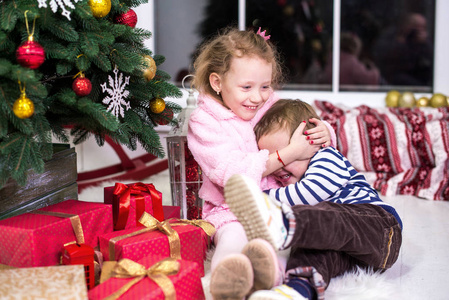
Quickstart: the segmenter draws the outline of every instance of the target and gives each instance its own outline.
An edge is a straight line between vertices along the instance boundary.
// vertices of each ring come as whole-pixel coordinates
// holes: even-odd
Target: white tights
[[[232,254],[241,253],[242,249],[246,245],[248,241],[244,230],[242,226],[239,222],[232,222],[222,226],[215,234],[214,237],[215,251],[212,258],[211,263],[211,271],[213,271],[219,262],[228,255]]]
[[[241,253],[242,249],[248,242],[245,232],[242,226],[239,222],[232,222],[223,226],[218,230],[214,236],[215,251],[211,260],[211,271],[213,271],[219,262],[228,255],[237,253]],[[283,277],[285,270],[288,257],[290,253],[290,249],[279,251],[278,250],[277,254],[280,271],[281,276]]]

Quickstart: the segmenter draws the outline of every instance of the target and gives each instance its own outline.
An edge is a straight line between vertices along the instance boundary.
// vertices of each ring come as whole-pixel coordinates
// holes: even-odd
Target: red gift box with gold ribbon
[[[126,258],[136,261],[148,255],[160,255],[177,259],[183,259],[196,262],[200,270],[201,276],[204,276],[204,261],[209,241],[209,237],[213,235],[215,231],[213,225],[203,220],[187,220],[171,219],[160,222],[145,212],[140,221],[146,228],[134,228],[120,231],[116,231],[99,236],[100,250],[105,260],[118,260]]]
[[[64,244],[72,242],[84,243],[95,248],[98,244],[98,235],[112,232],[112,205],[74,200],[67,200],[62,202],[42,208],[38,210],[9,218],[0,221],[0,263],[16,267],[33,267],[59,265],[61,254]]]
[[[146,212],[154,216],[157,220],[162,221],[164,220],[164,212],[162,204],[162,194],[156,190],[153,184],[146,184],[139,182],[131,184],[116,183],[114,187],[104,187],[104,204],[112,204],[113,212],[113,218],[114,230],[120,230],[133,228],[142,226],[138,221],[142,214]]]
[[[165,219],[177,218],[180,219],[180,206],[163,206],[164,216]]]
[[[106,262],[102,270],[102,280],[101,284],[89,291],[88,296],[90,300],[103,299],[144,299],[161,300],[166,299],[189,300],[193,299],[198,300],[206,299],[204,293],[197,263],[184,260],[178,260],[161,256],[148,256],[136,262],[128,259],[124,259],[118,262]]]

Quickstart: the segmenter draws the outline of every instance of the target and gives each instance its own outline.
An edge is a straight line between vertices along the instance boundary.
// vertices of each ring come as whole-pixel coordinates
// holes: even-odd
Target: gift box
[[[201,300],[205,299],[203,288],[197,263],[184,260],[177,260],[160,256],[148,256],[136,262],[126,259],[116,262],[106,262],[101,274],[107,274],[106,277],[112,276],[93,289],[89,291],[88,296],[90,300],[103,299],[115,293],[116,296],[111,299],[150,299],[154,300],[159,299],[168,299],[189,300],[193,299],[197,300]]]
[[[64,244],[72,242],[84,243],[95,248],[98,244],[98,235],[112,232],[112,206],[104,204],[74,200],[67,200],[62,202],[28,213],[6,219],[0,221],[0,263],[17,267],[33,267],[58,265]]]
[[[104,187],[104,204],[112,204],[113,210],[113,218],[114,230],[120,230],[133,228],[142,226],[138,221],[144,211],[154,216],[157,220],[162,221],[164,220],[164,212],[162,204],[162,194],[156,190],[153,184],[145,184],[140,182],[126,185],[122,183],[116,183],[114,187]]]
[[[163,206],[164,218],[165,219],[170,219],[174,218],[178,219],[182,218],[180,216],[180,206]]]
[[[204,261],[208,243],[208,236],[211,236],[215,230],[211,224],[203,220],[198,220],[194,221],[174,219],[167,220],[163,222],[159,222],[149,214],[145,214],[141,221],[146,227],[142,229],[138,228],[116,231],[99,236],[100,250],[103,255],[105,260],[118,260],[126,258],[136,261],[148,255],[161,255],[167,257],[180,258],[198,263],[201,276],[204,276]]]
[[[0,270],[0,299],[57,299],[62,300],[67,299],[74,300],[78,299],[82,300],[87,299],[88,295],[84,275],[84,269],[82,265],[72,265],[68,266],[59,266],[28,268],[16,268],[5,270]]]

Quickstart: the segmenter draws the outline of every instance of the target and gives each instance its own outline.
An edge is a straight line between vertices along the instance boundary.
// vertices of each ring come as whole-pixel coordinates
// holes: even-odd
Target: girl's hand
[[[315,118],[312,118],[308,121],[316,125],[316,127],[308,130],[303,133],[308,136],[305,138],[312,144],[314,145],[318,145],[322,147],[326,147],[331,145],[331,133],[330,133],[328,128],[322,121]]]
[[[295,131],[291,137],[289,147],[293,147],[295,150],[295,160],[301,160],[310,159],[320,148],[320,144],[315,144],[315,142],[311,143],[307,140],[307,137],[303,133],[306,123],[302,122]]]

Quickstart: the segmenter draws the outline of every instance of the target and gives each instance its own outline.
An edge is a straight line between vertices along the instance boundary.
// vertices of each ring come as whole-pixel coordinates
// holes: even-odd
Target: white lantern
[[[194,96],[194,91],[192,87],[188,90],[187,106],[178,114],[178,124],[174,125],[169,132],[167,138],[167,146],[172,202],[173,206],[181,206],[181,219],[201,219],[203,201],[199,198],[198,193],[202,183],[201,169],[198,164],[194,159],[188,147],[187,142],[188,122],[192,111],[196,108],[196,99]],[[189,75],[183,78],[182,84],[185,89],[184,82],[186,78],[193,75]]]

